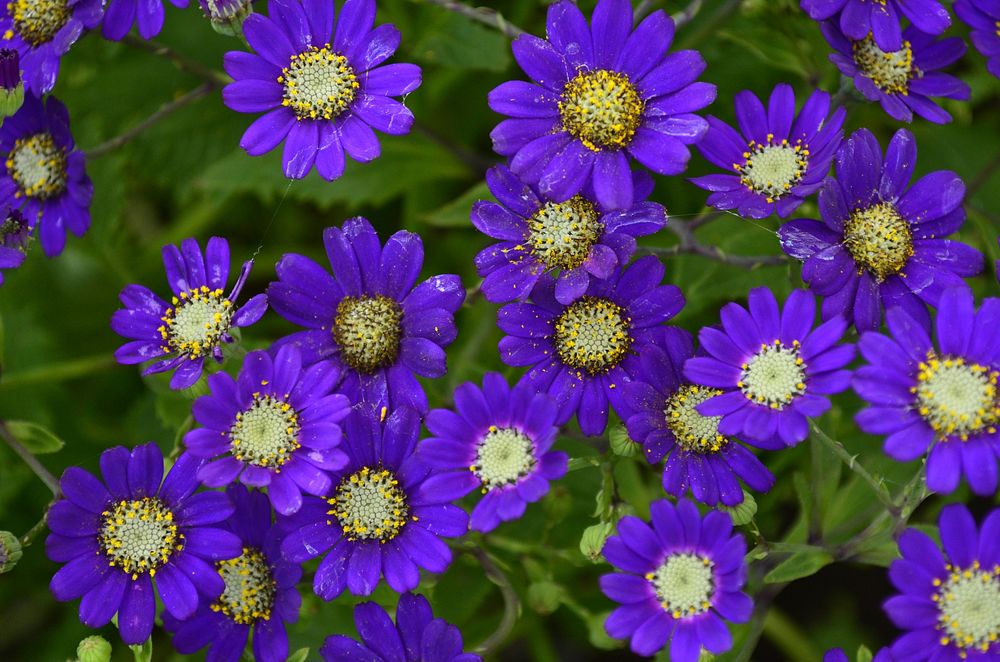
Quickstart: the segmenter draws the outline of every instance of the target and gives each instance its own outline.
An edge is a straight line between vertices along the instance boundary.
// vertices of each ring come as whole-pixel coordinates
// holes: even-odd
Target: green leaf
[[[609,433],[609,441],[611,450],[617,455],[629,458],[635,458],[641,456],[641,446],[629,437],[624,424],[618,423],[610,428]]]
[[[299,649],[293,653],[288,657],[287,662],[305,662],[309,653],[310,649],[307,647]]]
[[[747,491],[743,489],[743,501],[735,507],[723,507],[719,509],[728,512],[733,522],[734,526],[741,526],[751,522],[757,511],[757,504],[753,496]]]
[[[33,422],[21,421],[7,421],[6,425],[11,434],[30,452],[35,455],[53,453],[62,449],[65,443],[46,428]]]
[[[820,550],[803,550],[792,555],[767,574],[764,578],[764,583],[784,583],[811,576],[833,561],[833,557],[827,552]]]
[[[446,12],[435,12],[435,20],[424,28],[423,36],[412,47],[413,54],[423,61],[453,68],[482,70],[500,72],[506,70],[511,58],[508,38],[498,31],[474,22],[458,14]]]
[[[607,539],[614,531],[614,525],[609,522],[602,522],[586,528],[584,531],[580,541],[580,550],[583,555],[591,561],[595,563],[599,562],[604,545]]]
[[[607,633],[604,624],[607,619],[610,615],[610,612],[593,614],[587,619],[588,635],[588,640],[590,644],[596,648],[603,650],[611,650],[622,647],[623,643],[621,641],[611,638]]]
[[[481,182],[469,189],[459,197],[445,205],[435,210],[422,215],[421,218],[427,225],[444,228],[470,228],[470,213],[474,203],[481,200],[490,200],[492,197],[485,182]]]

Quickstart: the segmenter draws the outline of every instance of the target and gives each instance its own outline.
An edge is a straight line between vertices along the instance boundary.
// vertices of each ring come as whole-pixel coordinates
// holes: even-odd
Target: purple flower
[[[930,450],[926,465],[928,487],[935,492],[949,493],[955,490],[964,472],[974,493],[987,497],[996,491],[998,483],[997,457],[1000,452],[1000,400],[997,385],[1000,363],[1000,346],[995,341],[1000,318],[1000,299],[988,298],[976,312],[971,292],[965,288],[948,290],[942,297],[937,316],[937,346],[933,345],[922,322],[910,316],[904,308],[891,308],[886,316],[891,338],[872,331],[861,335],[860,347],[863,357],[870,363],[856,372],[852,386],[871,406],[855,416],[860,429],[872,434],[886,435],[884,451],[898,461],[912,461]]]
[[[544,271],[556,274],[556,299],[568,305],[584,293],[591,280],[607,278],[617,266],[626,264],[636,250],[636,237],[654,234],[666,224],[667,214],[662,205],[654,202],[638,202],[628,209],[615,211],[603,209],[591,190],[578,194],[564,202],[549,201],[505,166],[497,166],[487,172],[486,177],[490,190],[499,202],[479,201],[473,207],[471,218],[477,229],[500,242],[481,251],[476,258],[477,271],[485,278],[481,289],[487,299],[496,303],[527,298]],[[635,200],[645,200],[653,190],[652,178],[645,173],[634,172]]]
[[[302,492],[324,497],[333,485],[328,472],[340,469],[347,463],[347,456],[337,447],[341,440],[340,422],[347,414],[350,406],[346,396],[332,393],[341,373],[331,362],[318,362],[303,370],[300,350],[294,345],[284,345],[272,356],[263,351],[253,351],[245,357],[238,380],[221,371],[207,378],[211,394],[198,398],[193,405],[193,417],[202,427],[191,430],[184,436],[184,444],[192,455],[204,459],[219,458],[200,467],[198,478],[208,487],[223,487],[238,478],[243,484],[267,488],[272,505],[281,515],[291,515],[302,505]]]
[[[119,41],[129,32],[133,25],[137,25],[140,36],[144,39],[151,39],[159,34],[164,22],[164,8],[162,0],[109,0],[105,13],[102,29],[103,36],[108,40]],[[184,8],[188,7],[188,0],[169,0],[174,7]]]
[[[883,606],[895,626],[907,631],[890,647],[893,659],[910,662],[922,662],[926,660],[994,660],[1000,657],[1000,520],[1000,510],[993,509],[977,532],[976,521],[963,504],[945,506],[940,515],[939,526],[944,555],[930,536],[916,529],[906,529],[898,540],[902,558],[893,562],[889,569],[889,578],[900,593],[887,600]]]
[[[819,21],[840,18],[828,21],[838,27],[848,38],[859,41],[871,36],[879,47],[886,51],[899,51],[906,36],[901,27],[901,17],[905,16],[922,32],[933,35],[941,34],[950,26],[951,20],[946,8],[937,0],[801,0],[801,7],[812,19]]]
[[[415,411],[407,407],[396,408],[381,425],[379,412],[364,406],[347,417],[345,449],[350,459],[348,465],[334,476],[336,486],[329,498],[306,497],[300,510],[289,519],[290,533],[282,544],[282,552],[290,561],[301,562],[325,554],[316,571],[313,583],[314,592],[325,600],[331,600],[347,589],[354,595],[371,595],[383,576],[392,590],[401,593],[415,589],[419,582],[419,567],[434,573],[443,572],[451,562],[451,550],[440,538],[462,536],[468,529],[468,517],[462,509],[449,503],[463,494],[453,476],[430,470],[414,453],[420,429],[420,419]]]
[[[239,662],[252,630],[254,659],[260,662],[281,662],[287,658],[289,645],[284,623],[297,621],[301,598],[295,586],[302,574],[300,567],[283,559],[280,553],[280,531],[272,522],[271,509],[266,496],[260,492],[252,492],[242,485],[234,484],[225,491],[236,509],[223,525],[238,537],[242,545],[242,553],[237,558],[216,562],[216,571],[226,587],[214,602],[202,601],[194,614],[184,620],[175,619],[168,611],[163,614],[164,627],[173,634],[173,645],[181,654],[191,654],[208,645],[208,659],[217,662]]]
[[[500,374],[489,372],[484,376],[482,388],[469,381],[454,390],[455,410],[433,409],[426,418],[426,425],[432,436],[419,444],[417,456],[432,468],[448,471],[464,496],[478,487],[484,495],[471,513],[471,528],[488,533],[502,521],[510,521],[522,517],[527,504],[540,500],[549,491],[549,482],[563,477],[567,471],[568,457],[564,452],[550,450],[559,432],[556,424],[557,406],[549,396],[521,384],[511,389]]]
[[[678,313],[684,305],[684,298],[677,286],[660,284],[664,275],[664,266],[655,256],[647,256],[613,273],[605,280],[591,280],[583,297],[568,305],[560,304],[555,297],[555,279],[544,275],[534,288],[531,303],[522,302],[507,304],[499,310],[497,325],[508,335],[499,342],[501,357],[506,364],[514,366],[532,366],[521,382],[537,391],[549,393],[559,404],[558,422],[567,421],[575,411],[583,434],[594,436],[602,433],[607,425],[610,404],[621,417],[628,416],[621,386],[633,379],[639,367],[639,356],[660,337],[664,323]]]
[[[1000,78],[1000,31],[1000,4],[993,0],[956,0],[954,7],[955,14],[970,27],[970,38],[973,44],[982,55],[987,58],[987,70],[995,77]]]
[[[76,149],[69,125],[69,116],[66,107],[53,96],[41,101],[33,95],[27,94],[21,107],[14,115],[5,119],[0,130],[0,152],[4,153],[5,170],[0,176],[0,205],[20,209],[32,229],[37,225],[43,250],[48,257],[58,256],[64,249],[67,230],[81,237],[90,227],[90,205],[94,188],[86,173],[84,153]]]
[[[0,208],[0,216],[4,217],[0,225],[0,285],[4,279],[2,269],[16,269],[24,262],[31,234],[28,222],[18,210]]]
[[[140,644],[150,637],[155,617],[154,580],[165,609],[179,620],[193,615],[201,600],[213,600],[223,593],[224,583],[210,563],[240,555],[240,540],[228,531],[212,526],[227,518],[234,511],[228,495],[218,492],[193,493],[199,484],[195,475],[200,462],[189,456],[180,458],[163,478],[163,456],[156,444],[148,443],[130,451],[121,445],[105,451],[99,459],[103,481],[77,466],[65,470],[60,482],[63,497],[48,510],[47,523],[52,533],[46,538],[46,555],[53,561],[66,564],[54,574],[49,587],[60,602],[81,598],[79,613],[82,624],[95,628],[104,627],[118,612],[118,628],[126,644]]]
[[[905,39],[898,49],[882,50],[870,36],[854,39],[848,38],[830,21],[821,25],[822,32],[830,44],[837,52],[830,55],[830,60],[836,64],[843,75],[852,78],[855,86],[870,101],[878,101],[885,112],[896,120],[910,122],[914,113],[934,123],[943,124],[951,121],[951,115],[932,101],[929,97],[942,97],[966,101],[970,96],[970,87],[959,78],[937,71],[959,60],[967,49],[961,38],[953,37],[939,40],[912,27],[902,33]]]
[[[850,658],[842,648],[834,648],[826,651],[823,658],[823,662],[850,662]],[[893,662],[889,648],[883,648],[875,652],[874,657],[871,658],[872,662]],[[862,659],[860,649],[856,660]]]
[[[302,179],[314,165],[323,179],[334,180],[343,175],[346,154],[356,161],[367,162],[379,157],[380,147],[373,129],[392,135],[408,134],[414,115],[400,102],[390,98],[407,95],[421,85],[421,71],[416,65],[400,63],[379,67],[398,47],[401,35],[392,24],[373,28],[376,9],[374,0],[345,0],[334,28],[334,8],[331,0],[268,0],[269,18],[252,13],[242,25],[248,44],[260,55],[233,50],[225,55],[225,70],[236,80],[223,90],[224,103],[235,111],[247,113],[266,112],[245,131],[240,144],[253,157],[269,152],[284,140],[283,167],[286,178]]]
[[[103,8],[102,0],[11,0],[0,5],[0,45],[15,49],[19,52],[26,87],[36,96],[40,96],[52,90],[58,76],[61,58],[84,31],[95,27],[101,19]]]
[[[120,347],[114,354],[119,363],[129,365],[159,359],[145,369],[144,374],[153,374],[176,369],[169,384],[172,389],[185,389],[195,384],[202,375],[205,359],[210,356],[220,363],[223,359],[222,344],[234,342],[230,328],[250,326],[260,319],[267,307],[267,297],[261,293],[234,311],[234,304],[252,268],[252,260],[244,263],[236,283],[228,296],[223,293],[229,276],[230,254],[227,240],[213,236],[207,243],[204,255],[195,239],[184,239],[179,250],[175,245],[163,246],[162,253],[167,280],[174,295],[169,304],[149,289],[139,284],[130,284],[123,289],[119,297],[125,308],[115,311],[110,325],[116,333],[131,340]]]
[[[786,223],[778,230],[782,247],[789,256],[805,261],[801,276],[815,294],[825,298],[822,307],[823,320],[844,314],[861,331],[878,329],[883,308],[902,305],[911,316],[929,325],[926,304],[935,306],[945,288],[965,285],[962,279],[982,272],[983,256],[971,246],[944,238],[958,230],[966,218],[962,203],[966,187],[956,173],[949,171],[930,172],[908,188],[916,160],[916,140],[909,131],[900,130],[894,135],[883,158],[879,143],[868,129],[861,129],[844,141],[836,156],[836,179],[827,178],[818,198],[822,221],[801,218]]]
[[[308,257],[287,253],[276,266],[278,281],[269,284],[268,295],[275,311],[284,318],[308,329],[283,338],[278,344],[292,342],[301,346],[305,365],[320,360],[330,359],[342,369],[345,378],[340,390],[354,402],[365,402],[372,406],[410,406],[422,414],[429,410],[426,396],[415,375],[437,379],[447,373],[444,347],[453,342],[457,334],[453,316],[464,300],[465,293],[458,275],[434,276],[415,286],[423,261],[423,244],[418,234],[401,230],[390,237],[383,248],[376,232],[366,219],[358,217],[345,221],[342,228],[326,228],[323,239],[333,276]]]
[[[626,421],[629,437],[643,445],[645,458],[652,465],[666,458],[662,481],[664,490],[677,498],[689,490],[698,501],[713,506],[720,502],[727,506],[736,506],[744,499],[739,479],[758,492],[767,492],[774,484],[774,477],[755,456],[739,443],[718,432],[721,416],[703,416],[696,407],[711,398],[723,394],[721,390],[692,383],[682,375],[684,363],[695,354],[690,334],[682,329],[667,328],[662,345],[645,348],[640,356],[640,369],[634,381],[624,385],[625,399],[633,413]]]
[[[745,90],[735,96],[736,115],[742,134],[713,116],[708,116],[709,130],[697,146],[702,155],[713,164],[735,174],[713,174],[690,179],[698,186],[712,192],[707,201],[709,205],[724,210],[735,209],[746,218],[766,218],[776,211],[781,218],[787,216],[820,187],[835,152],[841,141],[845,110],[839,107],[829,116],[830,97],[825,91],[814,91],[796,118],[794,93],[790,85],[780,84],[772,90],[767,110],[753,92]]]
[[[573,1],[562,0],[549,6],[545,40],[525,33],[513,42],[514,58],[534,83],[508,80],[489,93],[489,105],[495,112],[508,116],[491,134],[495,151],[510,159],[511,169],[551,201],[565,202],[583,190],[591,190],[603,209],[630,209],[635,198],[630,167],[633,159],[653,171],[667,176],[683,172],[691,155],[687,146],[698,141],[708,128],[705,120],[694,114],[715,100],[715,85],[695,81],[706,66],[699,52],[689,50],[666,54],[674,37],[675,23],[662,11],[653,12],[633,31],[633,14],[629,0],[598,0],[590,26]]]
[[[609,537],[602,552],[607,562],[624,572],[602,575],[599,585],[606,596],[622,604],[606,620],[605,629],[613,638],[630,638],[632,652],[650,657],[669,643],[671,662],[696,662],[703,647],[716,656],[732,648],[732,638],[724,622],[744,623],[750,619],[753,602],[742,590],[746,579],[746,544],[742,534],[733,534],[731,518],[723,512],[711,511],[702,518],[693,502],[681,498],[676,507],[667,500],[657,500],[650,504],[652,528],[635,516],[624,516],[618,523],[618,535]]]
[[[23,84],[22,83],[20,64],[20,56],[18,50],[5,47],[0,48],[0,87],[8,97]]]
[[[687,359],[683,374],[694,383],[724,391],[697,406],[697,412],[707,416],[722,416],[718,429],[722,435],[741,435],[747,441],[761,448],[775,450],[802,442],[809,434],[808,418],[821,415],[832,406],[826,396],[846,390],[850,386],[851,372],[843,368],[853,360],[855,349],[851,344],[836,345],[848,327],[845,318],[837,316],[813,329],[816,305],[815,298],[805,290],[793,290],[781,311],[773,294],[766,286],[749,291],[748,309],[730,302],[721,309],[721,327],[703,327],[699,333],[699,343],[709,356]]]

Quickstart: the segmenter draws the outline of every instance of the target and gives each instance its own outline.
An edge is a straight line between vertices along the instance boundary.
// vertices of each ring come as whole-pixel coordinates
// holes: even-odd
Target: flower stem
[[[788,263],[791,259],[785,255],[743,256],[726,254],[720,247],[701,244],[692,231],[699,219],[688,223],[676,221],[668,224],[665,227],[678,237],[679,243],[668,247],[648,247],[640,249],[644,253],[665,256],[683,254],[694,254],[723,263],[750,270],[765,266],[772,266]],[[703,224],[714,217],[706,214],[698,225]]]
[[[216,85],[225,85],[232,81],[225,73],[209,68],[197,61],[178,53],[166,45],[155,41],[142,39],[132,35],[126,35],[121,42],[125,44],[149,52],[159,57],[163,57],[171,62],[181,70]]]
[[[452,0],[422,0],[423,2],[441,7],[470,19],[484,24],[494,28],[512,39],[517,37],[526,31],[510,23],[496,10],[485,7],[474,7]]]
[[[476,647],[476,651],[484,657],[496,652],[511,633],[519,617],[521,607],[519,598],[509,579],[496,565],[485,551],[477,546],[467,549],[479,562],[488,578],[499,587],[504,603],[504,613],[496,629],[489,637]]]
[[[114,358],[106,353],[71,361],[55,363],[23,371],[9,373],[0,380],[0,390],[15,388],[20,388],[30,385],[60,381],[76,378],[96,373],[115,365]]]
[[[58,480],[46,469],[36,457],[21,444],[11,432],[4,421],[0,421],[0,435],[12,449],[29,467],[42,482],[52,491],[53,495],[57,496],[61,493]]]
[[[895,519],[899,518],[900,508],[893,500],[883,482],[875,479],[867,470],[856,461],[856,457],[851,455],[843,445],[830,437],[813,422],[811,426],[816,435],[849,469],[855,473],[871,486],[880,502],[884,505],[891,516]]]

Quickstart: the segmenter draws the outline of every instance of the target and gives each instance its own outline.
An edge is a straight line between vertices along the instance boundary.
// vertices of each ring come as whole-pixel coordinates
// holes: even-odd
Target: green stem
[[[12,449],[29,467],[42,482],[52,491],[53,495],[58,497],[61,492],[58,480],[41,463],[35,456],[22,445],[10,431],[5,422],[0,421],[0,435]]]
[[[816,435],[847,467],[870,485],[879,501],[884,505],[893,519],[898,519],[900,510],[898,505],[894,502],[882,481],[877,480],[860,464],[856,460],[839,441],[834,440],[813,422],[811,426]]]
[[[161,43],[155,41],[142,39],[133,35],[126,35],[121,42],[125,44],[150,53],[168,60],[181,70],[200,78],[207,82],[217,85],[223,85],[233,82],[231,78],[224,73],[207,67],[199,62],[181,54]]]
[[[488,578],[499,587],[504,603],[504,612],[500,622],[494,632],[475,649],[480,654],[484,657],[496,652],[505,641],[512,631],[520,614],[521,607],[519,598],[509,579],[496,565],[485,551],[477,546],[468,550],[479,562]]]
[[[822,653],[816,649],[809,637],[804,633],[778,607],[773,607],[768,611],[763,624],[763,632],[766,637],[785,653],[787,659],[802,662],[810,662],[822,658]]]
[[[5,375],[0,383],[0,390],[25,387],[31,385],[68,380],[85,376],[102,371],[115,365],[114,357],[104,353],[97,355],[74,360],[45,365],[23,371],[13,372]]]
[[[475,21],[482,23],[498,30],[510,38],[513,39],[524,33],[522,29],[508,22],[500,13],[493,9],[484,7],[475,7],[451,0],[423,0],[423,2],[441,7]]]

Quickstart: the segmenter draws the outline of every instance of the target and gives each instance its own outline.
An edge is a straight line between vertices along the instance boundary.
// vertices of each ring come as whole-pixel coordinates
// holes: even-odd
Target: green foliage
[[[9,432],[33,455],[55,453],[64,447],[64,442],[43,426],[31,422],[21,421],[7,421],[6,426]]]

